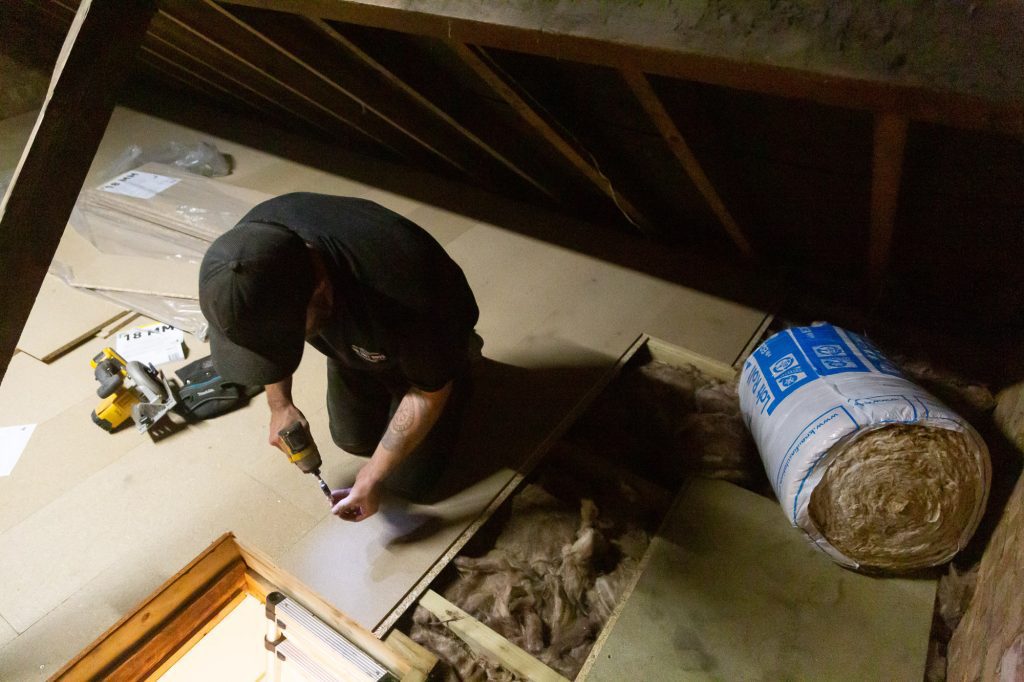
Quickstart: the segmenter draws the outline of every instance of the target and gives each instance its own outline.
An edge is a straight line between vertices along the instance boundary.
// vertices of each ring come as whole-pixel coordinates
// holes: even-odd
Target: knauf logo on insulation
[[[801,387],[822,377],[852,372],[863,373],[875,372],[901,376],[896,367],[883,356],[874,345],[855,334],[847,334],[827,323],[808,327],[796,327],[780,332],[763,343],[745,364],[750,371],[745,384],[755,397],[756,407],[763,413],[771,414],[789,396]]]
[[[787,331],[776,335],[761,346],[751,358],[756,364],[748,376],[746,385],[755,397],[757,405],[762,412],[772,413],[785,397],[804,385],[817,378],[817,374],[812,370],[792,337]]]

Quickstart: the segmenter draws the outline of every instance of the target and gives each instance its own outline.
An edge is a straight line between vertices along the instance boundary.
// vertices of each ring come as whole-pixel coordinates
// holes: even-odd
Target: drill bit
[[[321,490],[329,500],[333,503],[333,499],[332,495],[331,490],[322,477],[318,470],[310,473],[312,473],[316,476],[319,486]]]

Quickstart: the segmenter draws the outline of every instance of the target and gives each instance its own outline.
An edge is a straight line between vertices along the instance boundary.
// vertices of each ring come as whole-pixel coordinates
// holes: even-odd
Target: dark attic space
[[[1024,680],[1024,108],[1024,2],[632,0],[12,0],[0,3],[0,630],[0,680],[159,679],[522,680],[799,679]]]

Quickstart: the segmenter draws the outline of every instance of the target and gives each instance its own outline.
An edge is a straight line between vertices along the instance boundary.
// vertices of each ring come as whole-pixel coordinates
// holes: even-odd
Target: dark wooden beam
[[[222,94],[254,110],[266,113],[270,113],[266,103],[225,81],[221,75],[200,62],[196,62],[191,55],[181,54],[170,55],[159,47],[162,39],[150,34],[147,38],[147,43],[142,46],[140,56],[155,69],[188,86]],[[173,46],[167,45],[167,49],[177,50]]]
[[[707,202],[729,237],[745,258],[754,258],[754,253],[749,241],[726,206],[647,78],[643,73],[635,69],[623,69],[621,72],[625,80],[674,155],[683,167],[687,175]]]
[[[163,39],[153,33],[153,21],[138,51],[138,62],[162,77],[168,78],[220,100],[224,95],[260,112],[276,115],[257,99],[246,95],[240,87],[234,87],[218,73],[195,59],[193,52],[182,48]],[[65,25],[70,25],[76,13],[76,7],[63,0],[44,0],[48,15]],[[34,5],[37,0],[29,0]]]
[[[525,96],[486,54],[477,48],[456,42],[449,42],[450,47],[460,59],[504,101],[548,144],[604,194],[612,200],[629,222],[642,231],[648,232],[648,221],[629,199],[619,193],[605,175],[572,144],[532,105],[526,100]]]
[[[419,115],[419,111],[398,100],[385,88],[381,88],[380,80],[357,61],[345,58],[346,53],[338,50],[337,45],[318,30],[313,31],[305,18],[295,15],[262,11],[243,7],[234,7],[230,13],[213,3],[208,3],[232,19],[241,28],[262,40],[343,97],[352,101],[393,128],[394,135],[406,137],[429,153],[455,173],[468,175],[473,173],[466,167],[472,162],[457,155],[445,141],[448,130],[439,131],[428,126],[434,121]]]
[[[193,24],[206,32],[237,44],[243,42],[236,37],[240,28],[242,35],[254,37],[274,56],[264,67],[288,78],[287,82],[295,84],[313,100],[326,106],[341,115],[345,122],[363,129],[401,152],[403,156],[448,173],[465,174],[466,170],[423,135],[419,135],[407,121],[399,121],[400,116],[390,116],[378,102],[369,101],[374,97],[365,90],[361,96],[347,87],[347,82],[356,74],[344,73],[330,74],[316,63],[321,56],[311,54],[305,42],[309,37],[289,30],[288,22],[294,17],[285,14],[268,22],[260,20],[258,16],[248,16],[244,19],[230,12],[211,0],[201,0],[195,11]],[[233,26],[236,30],[234,35],[230,32]]]
[[[0,279],[0,377],[5,372],[113,110],[116,97],[156,7],[154,0],[83,0],[65,40],[52,77],[50,87],[32,133],[0,205],[0,266],[5,274]]]
[[[403,94],[408,100],[438,119],[455,131],[471,144],[489,156],[523,181],[550,199],[558,201],[558,197],[541,182],[506,156],[472,132],[425,96],[375,59],[325,21],[314,18],[304,18],[308,24],[325,35],[375,74],[381,80],[395,90]]]
[[[346,40],[414,90],[461,127],[534,179],[558,199],[558,203],[578,213],[583,206],[593,209],[592,218],[606,221],[610,210],[605,195],[569,166],[568,162],[537,135],[505,101],[500,99],[459,59],[445,42],[426,37],[392,32],[351,24],[324,22]]]
[[[879,293],[890,259],[898,205],[898,200],[908,125],[907,119],[899,115],[884,113],[876,116],[875,122],[872,173],[868,267],[868,279],[872,292]]]
[[[318,108],[312,107],[308,101],[298,96],[290,89],[286,89],[281,83],[241,60],[236,55],[222,48],[160,10],[154,18],[146,41],[167,57],[208,73],[212,79],[244,96],[260,100],[293,121],[301,121],[302,125],[311,127],[330,137],[345,138],[338,131],[338,121]],[[374,149],[382,149],[380,142],[360,131],[349,129],[352,142]]]
[[[785,30],[792,40],[779,40],[767,18],[752,26],[757,35],[740,40],[730,38],[730,28],[698,16],[680,19],[671,3],[616,3],[603,0],[579,0],[568,11],[564,3],[454,3],[443,0],[422,0],[414,5],[383,0],[229,0],[233,3],[279,10],[459,42],[617,68],[628,67],[648,73],[854,109],[895,112],[907,118],[956,126],[1024,134],[1024,54],[1019,49],[1019,27],[1024,21],[1024,5],[1009,2],[987,5],[970,16],[965,8],[931,5],[915,10],[914,21],[902,21],[900,2],[884,9],[899,36],[879,46],[878,55],[838,47],[825,8],[807,7]],[[952,48],[937,56],[932,46],[940,40]],[[854,5],[854,12],[877,12],[874,6],[860,10]],[[880,59],[891,50],[891,61]],[[917,58],[916,50],[931,50]]]
[[[405,138],[395,136],[390,126],[352,100],[342,96],[258,36],[243,30],[217,7],[200,2],[189,2],[182,0],[161,0],[161,9],[154,23],[170,42],[193,49],[206,48],[203,58],[218,66],[219,70],[240,83],[253,82],[260,93],[269,95],[280,104],[338,139],[352,138],[372,141],[389,156],[419,161],[429,166],[436,163],[417,145],[412,144]],[[214,62],[210,50],[221,58]]]
[[[223,105],[231,104],[236,106],[242,102],[231,97],[230,93],[224,90],[216,88],[208,81],[199,77],[195,74],[180,68],[175,64],[142,46],[136,60],[136,65],[138,72],[152,77],[163,83],[171,84],[175,83],[183,89],[201,94]]]

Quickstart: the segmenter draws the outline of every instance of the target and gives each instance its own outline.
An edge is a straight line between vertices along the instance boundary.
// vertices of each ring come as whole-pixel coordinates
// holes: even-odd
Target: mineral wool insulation
[[[968,422],[909,380],[866,339],[829,324],[785,329],[762,344],[744,364],[739,387],[740,406],[758,446],[774,491],[789,519],[836,561],[849,567],[886,572],[908,571],[941,564],[953,557],[970,540],[985,508],[991,476],[987,446]]]
[[[492,519],[497,537],[488,549],[478,547],[453,561],[458,576],[447,584],[433,586],[450,601],[566,677],[573,678],[581,668],[599,632],[637,574],[641,557],[683,477],[697,474],[760,487],[760,462],[740,417],[735,385],[710,379],[697,370],[652,362],[625,370],[550,453],[533,481],[514,495],[503,523]],[[506,682],[518,677],[478,656],[423,608],[417,608],[410,634],[414,639],[439,655],[442,661],[441,679]]]

